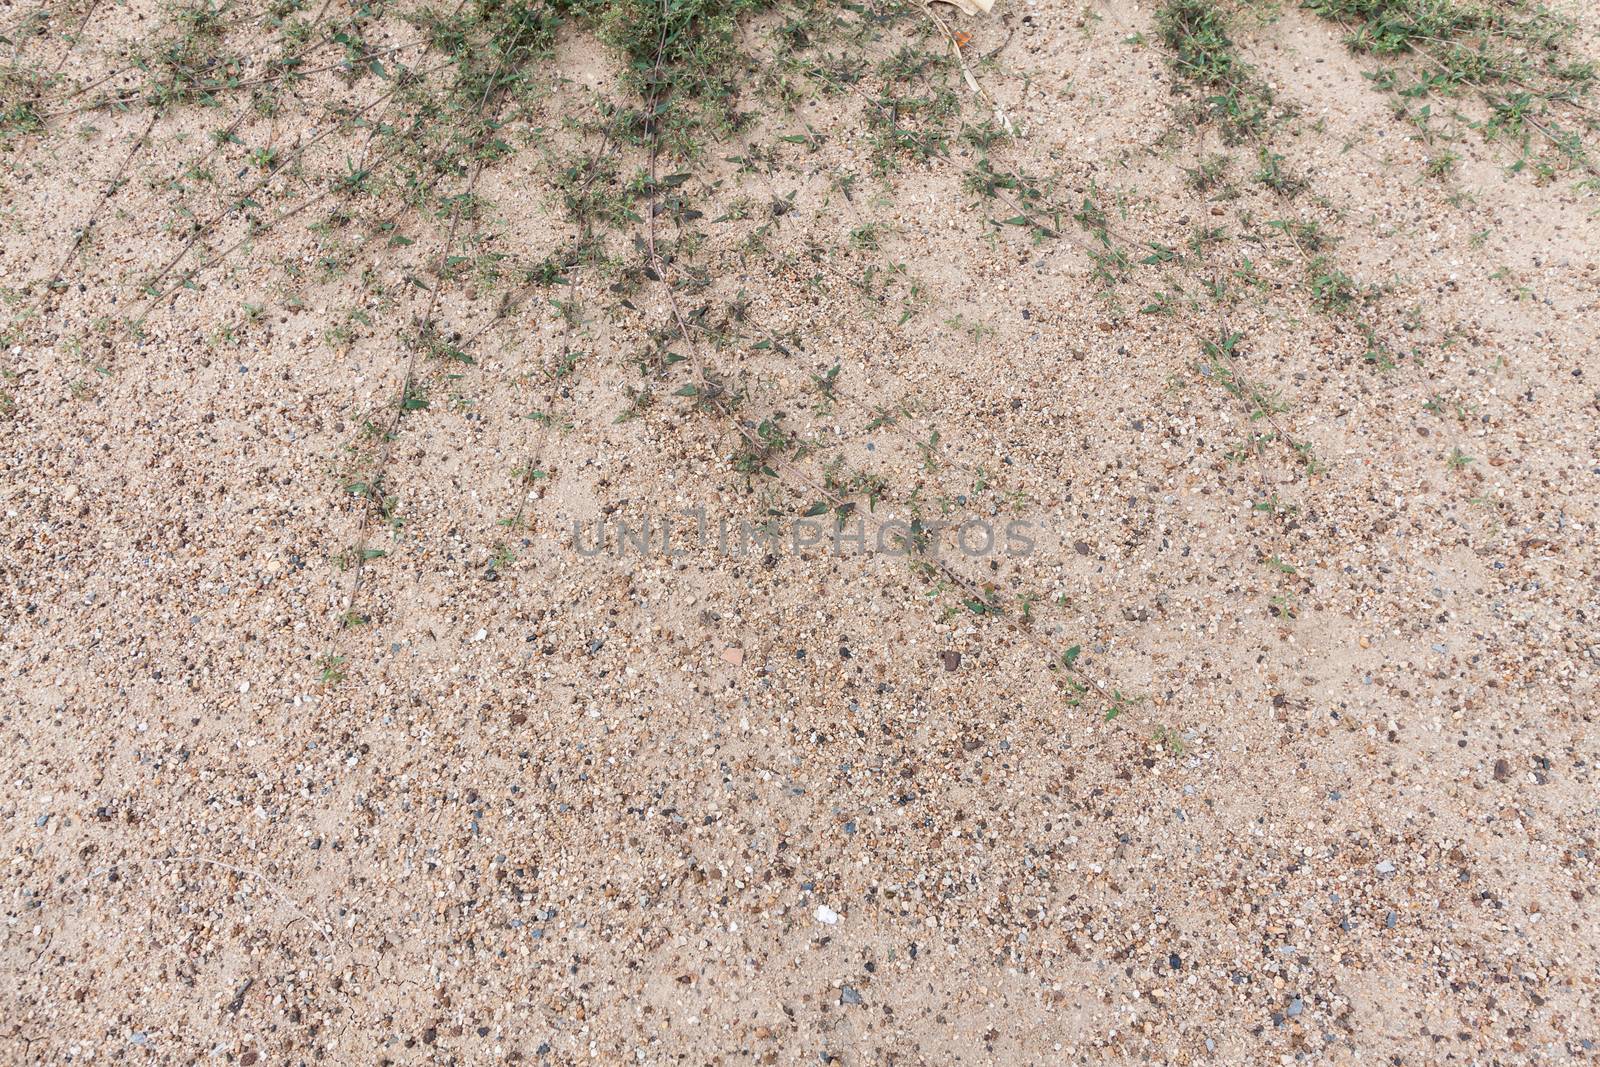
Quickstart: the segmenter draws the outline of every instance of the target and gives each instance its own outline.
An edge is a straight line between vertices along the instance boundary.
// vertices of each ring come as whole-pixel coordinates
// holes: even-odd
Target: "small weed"
[[[1165,0],[1157,14],[1158,38],[1171,51],[1173,64],[1183,78],[1208,93],[1199,106],[1202,114],[1218,122],[1229,139],[1235,142],[1265,129],[1273,101],[1272,93],[1259,79],[1255,72],[1239,58],[1227,28],[1225,15],[1211,0]]]
[[[325,655],[318,661],[320,669],[319,678],[321,684],[325,686],[337,685],[345,680],[347,676],[344,666],[346,662],[346,657],[329,653]]]
[[[1232,157],[1225,154],[1212,154],[1202,157],[1197,167],[1185,170],[1186,179],[1190,187],[1197,192],[1210,192],[1222,186],[1232,163]]]
[[[1152,744],[1164,750],[1173,758],[1181,758],[1186,750],[1185,744],[1178,732],[1164,725],[1157,725],[1151,739]]]
[[[1316,256],[1307,266],[1308,285],[1313,302],[1325,312],[1332,314],[1348,314],[1354,309],[1358,301],[1363,298],[1362,290],[1352,278],[1341,270],[1326,256]]]
[[[1291,198],[1297,196],[1309,187],[1304,180],[1289,174],[1284,167],[1284,157],[1263,146],[1258,151],[1258,168],[1254,179],[1279,195]]]
[[[1450,175],[1456,167],[1460,159],[1459,154],[1449,150],[1445,150],[1431,155],[1425,165],[1425,171],[1431,178],[1442,180]]]

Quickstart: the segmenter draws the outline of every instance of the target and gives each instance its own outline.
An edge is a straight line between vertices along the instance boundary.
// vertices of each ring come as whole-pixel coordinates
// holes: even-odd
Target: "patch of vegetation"
[[[1412,111],[1411,101],[1470,92],[1488,107],[1488,116],[1474,126],[1486,139],[1511,141],[1520,151],[1512,170],[1530,169],[1545,179],[1555,176],[1558,167],[1598,173],[1582,138],[1596,128],[1593,112],[1578,102],[1590,92],[1600,70],[1593,61],[1574,58],[1563,46],[1574,27],[1537,3],[1469,4],[1456,0],[1304,0],[1303,7],[1346,28],[1346,43],[1355,52],[1385,57],[1410,57],[1417,61],[1412,69],[1385,69],[1372,76],[1377,86],[1399,93],[1403,115],[1426,129],[1435,117],[1425,105]],[[1429,167],[1436,177],[1448,172],[1449,162]],[[1542,152],[1533,151],[1534,142],[1544,145]]]
[[[46,119],[40,105],[40,98],[53,81],[51,77],[17,60],[0,67],[0,147],[5,147],[15,138],[37,133],[44,129]]]
[[[1234,143],[1266,129],[1274,106],[1273,94],[1252,68],[1240,58],[1228,30],[1226,18],[1212,0],[1165,0],[1157,14],[1158,38],[1169,49],[1174,67],[1182,78],[1208,93],[1200,104],[1200,114],[1219,123],[1227,139]]]
[[[607,416],[651,425],[704,416],[741,441],[734,464],[768,513],[871,520],[889,503],[913,516],[905,546],[944,615],[1033,617],[1050,599],[998,575],[971,576],[936,550],[951,515],[1023,510],[1029,499],[1005,472],[962,463],[960,433],[899,407],[853,397],[850,362],[812,358],[804,328],[765,331],[745,294],[725,305],[721,269],[736,259],[793,283],[816,304],[844,292],[905,321],[923,300],[905,264],[890,257],[907,234],[884,222],[871,178],[888,191],[906,170],[959,163],[962,188],[982,213],[981,239],[996,247],[1065,239],[1086,248],[1096,276],[1109,290],[1145,267],[1182,269],[1186,236],[1124,233],[1135,198],[1094,188],[1062,194],[1057,176],[1009,160],[1017,132],[973,78],[987,67],[966,38],[917,5],[770,4],[767,0],[475,0],[397,12],[380,2],[349,7],[277,0],[257,19],[220,0],[182,0],[134,57],[144,76],[112,84],[137,85],[55,112],[35,92],[6,98],[5,134],[47,128],[62,114],[106,108],[148,110],[146,130],[184,108],[184,129],[134,144],[198,144],[168,175],[123,168],[104,196],[115,197],[124,173],[162,195],[164,251],[143,278],[144,296],[116,309],[134,333],[194,290],[252,278],[240,262],[270,236],[289,246],[271,260],[281,276],[259,286],[204,336],[214,355],[274,327],[280,312],[315,316],[338,356],[395,342],[329,471],[354,528],[326,558],[347,577],[342,628],[381,624],[381,598],[365,581],[404,560],[412,536],[399,502],[414,499],[401,456],[422,455],[420,428],[454,417],[482,418],[480,383],[500,352],[480,339],[524,300],[556,343],[543,358],[519,364],[530,442],[518,455],[498,532],[532,528],[529,487],[561,477],[560,463],[540,462],[551,436],[569,429],[596,382],[585,379],[599,317],[632,349],[608,367],[629,375]],[[793,105],[819,93],[850,101],[863,148],[857,167],[833,165],[821,207],[842,212],[836,239],[785,220],[820,205],[774,184],[828,144]],[[506,185],[483,176],[511,159],[546,170],[553,246],[527,250],[496,204]],[[592,34],[619,60],[621,90],[601,94],[555,75],[550,61],[558,28]],[[921,464],[904,486],[870,457],[844,455],[827,430],[862,425],[906,438]],[[1134,715],[1139,700],[1082,675],[1075,648],[1055,661],[1076,701],[1098,701],[1108,719]],[[732,346],[801,368],[802,395],[781,396],[727,354]],[[282,138],[270,117],[332,85],[338,100],[304,137]],[[943,317],[974,349],[988,345],[993,326],[950,310]],[[515,541],[484,540],[490,575],[516,566]],[[321,662],[323,684],[341,682],[348,650],[332,649]],[[1180,312],[1187,290],[1168,277],[1155,299]],[[1195,230],[1197,248],[1222,241],[1221,231]],[[981,120],[963,113],[981,98]]]
[[[1250,421],[1265,423],[1269,431],[1252,434],[1244,447],[1230,454],[1230,458],[1239,459],[1261,454],[1271,442],[1280,442],[1289,449],[1307,475],[1322,474],[1327,468],[1316,455],[1310,443],[1294,437],[1280,423],[1278,416],[1288,410],[1275,391],[1245,376],[1238,368],[1236,358],[1245,339],[1239,332],[1225,332],[1213,339],[1201,339],[1200,348],[1204,359],[1193,366],[1202,379],[1216,384],[1241,405]]]
[[[1207,95],[1208,116],[1220,123],[1224,138],[1228,143],[1251,142],[1256,146],[1257,166],[1252,179],[1286,201],[1310,191],[1310,182],[1291,171],[1284,156],[1267,141],[1272,128],[1272,92],[1239,54],[1222,9],[1212,0],[1165,0],[1157,14],[1158,33],[1178,74]],[[1306,263],[1305,283],[1311,303],[1326,314],[1345,316],[1355,311],[1361,300],[1376,294],[1361,291],[1324,251],[1335,242],[1316,221],[1278,220],[1267,224],[1288,236]],[[1229,165],[1228,156],[1208,155],[1186,172],[1190,186],[1202,193],[1220,186]],[[1367,361],[1386,366],[1393,363],[1371,323],[1357,322],[1370,351],[1381,354]],[[1256,285],[1255,266],[1247,260],[1239,279]],[[1228,293],[1218,282],[1207,283],[1218,302]]]
[[[626,64],[624,84],[640,101],[618,113],[618,127],[634,144],[659,146],[681,157],[693,156],[700,147],[699,134],[723,137],[738,127],[741,117],[734,105],[740,84],[749,73],[752,64],[736,43],[740,18],[769,5],[766,0],[562,0],[560,11],[592,28],[601,41],[621,54]]]
[[[171,9],[166,33],[135,56],[135,66],[147,72],[151,79],[146,92],[146,103],[157,107],[170,103],[192,101],[211,104],[216,102],[215,93],[230,86],[240,78],[243,67],[243,57],[225,51],[223,45],[227,27],[222,10],[211,0],[200,1]]]

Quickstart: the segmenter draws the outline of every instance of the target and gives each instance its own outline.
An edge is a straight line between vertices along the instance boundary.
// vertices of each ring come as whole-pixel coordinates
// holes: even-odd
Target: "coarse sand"
[[[332,213],[341,174],[390,175],[376,127],[401,113],[400,65],[443,64],[398,17],[371,22],[361,48],[393,48],[382,76],[347,77],[330,42],[270,114],[226,93],[169,107],[86,105],[144,83],[131,46],[163,38],[172,9],[134,0],[49,10],[37,36],[16,32],[32,9],[2,6],[10,63],[59,73],[43,123],[0,148],[0,282],[11,332],[0,360],[0,832],[4,843],[0,1063],[307,1064],[1572,1063],[1600,1055],[1596,674],[1600,652],[1600,201],[1576,169],[1540,179],[1506,142],[1462,136],[1450,171],[1370,76],[1390,60],[1350,52],[1341,27],[1287,3],[1240,23],[1237,47],[1293,117],[1272,128],[1270,152],[1185,117],[1192,99],[1154,39],[1154,2],[1011,2],[974,18],[942,6],[987,99],[950,73],[965,120],[1012,124],[1004,160],[1066,211],[1039,231],[970,182],[982,148],[969,139],[877,174],[870,103],[854,92],[802,93],[780,110],[742,99],[755,118],[689,163],[601,140],[576,120],[627,97],[622,61],[576,25],[561,28],[532,93],[502,114],[503,155],[441,179],[473,212],[381,185],[353,218]],[[592,262],[566,258],[581,236],[561,197],[595,187],[562,175],[586,151],[618,159],[598,187],[659,179]],[[990,523],[997,549],[973,555],[936,530],[937,565],[878,549],[878,526],[915,518]],[[1318,219],[1357,311],[1328,314],[1286,222]],[[847,496],[865,544],[794,543],[791,526]],[[259,11],[223,7],[247,80],[270,51]],[[738,551],[690,536],[708,526],[783,520],[781,540]],[[1600,15],[1573,0],[1571,50],[1600,55]],[[1265,151],[1308,186],[1291,198],[1251,179]],[[939,35],[899,26],[872,47],[945,53]],[[616,539],[621,522],[658,531],[643,553]],[[1102,206],[1108,238],[1071,217],[1088,199]],[[1195,176],[1212,154],[1233,157],[1217,188]],[[1010,522],[1030,531],[1031,553],[1001,551]],[[766,13],[740,27],[752,49],[779,20]],[[533,289],[504,266],[555,263]],[[1439,102],[1474,121],[1470,94]],[[1220,312],[1206,281],[1238,294]]]

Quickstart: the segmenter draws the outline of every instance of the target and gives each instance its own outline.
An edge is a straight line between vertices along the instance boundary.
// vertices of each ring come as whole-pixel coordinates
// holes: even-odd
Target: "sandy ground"
[[[1024,133],[1008,157],[1075,206],[1091,188],[1115,205],[1119,232],[1177,247],[1203,221],[1242,235],[1217,260],[1252,259],[1264,282],[1222,318],[1199,302],[1170,316],[1129,313],[1179,276],[1146,269],[1108,300],[1092,278],[1082,230],[1036,245],[961,189],[969,148],[880,182],[865,171],[859,100],[816,97],[751,134],[776,154],[759,174],[723,162],[693,193],[710,221],[743,196],[795,203],[752,255],[753,222],[706,223],[711,302],[748,299],[747,328],[794,344],[703,346],[706,359],[819,447],[794,477],[817,479],[833,455],[885,471],[895,491],[876,516],[905,516],[910,489],[1035,525],[1037,552],[953,564],[1006,592],[1038,596],[1030,616],[978,617],[887,554],[582,556],[573,523],[699,506],[737,520],[808,489],[738,474],[732,423],[671,396],[621,423],[649,331],[671,321],[660,285],[620,294],[593,272],[575,271],[576,325],[540,294],[495,319],[499,289],[441,288],[437,317],[475,339],[473,365],[429,366],[431,401],[388,446],[384,477],[405,523],[394,533],[347,492],[407,372],[406,325],[432,297],[396,283],[440,254],[441,221],[414,217],[369,258],[386,300],[356,274],[286,280],[340,238],[293,217],[154,306],[141,337],[95,324],[140,304],[138,282],[182,248],[182,205],[202,219],[225,204],[181,179],[233,106],[70,115],[5,150],[0,280],[21,333],[4,355],[9,415],[0,421],[0,833],[4,846],[0,1059],[7,1063],[1588,1063],[1600,1041],[1596,759],[1600,462],[1600,217],[1574,180],[1508,175],[1506,147],[1466,140],[1445,181],[1329,25],[1290,7],[1240,37],[1252,63],[1301,113],[1272,146],[1314,190],[1289,203],[1241,179],[1234,198],[1195,191],[1184,175],[1219,139],[1175,117],[1174,79],[1148,35],[1152,6],[1000,3],[993,17],[959,21],[993,60],[982,81]],[[513,157],[482,172],[482,246],[537,260],[573,241],[550,188],[551,148],[520,141]],[[1367,317],[1404,357],[1387,371],[1363,362],[1360,331],[1310,305],[1295,250],[1262,223],[1286,215],[1327,219],[1346,271],[1387,288]],[[1277,420],[1327,464],[1312,478],[1280,442],[1230,459],[1261,425],[1195,368],[1199,337],[1241,332],[1240,368],[1282,397]],[[305,144],[336,99],[366,105],[382,88],[323,77],[214,156],[223,190],[248,189],[247,148]],[[161,16],[140,3],[96,13],[76,48],[38,44],[38,60],[87,82]],[[615,89],[616,67],[589,41],[564,34],[535,127]],[[1050,659],[1072,645],[1091,683],[1128,699],[1111,722],[1102,698],[1073,703]],[[873,263],[907,267],[881,302],[839,281]],[[307,154],[332,171],[362,151],[361,135],[342,131]],[[100,221],[54,293],[42,285],[92,212]],[[316,192],[311,178],[256,197],[277,212]],[[885,225],[877,253],[851,249],[847,234],[871,220]],[[837,362],[838,397],[826,404],[809,383]],[[204,242],[217,253],[248,236],[235,220]],[[146,127],[123,188],[98,205]],[[362,543],[387,554],[352,569],[347,553]],[[878,405],[901,411],[895,426],[866,429]],[[816,150],[777,137],[805,128],[822,135]],[[325,335],[364,306],[345,345]]]

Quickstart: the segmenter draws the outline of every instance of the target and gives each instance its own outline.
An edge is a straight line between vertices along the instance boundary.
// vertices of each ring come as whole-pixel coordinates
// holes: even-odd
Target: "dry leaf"
[[[958,8],[967,15],[988,14],[993,6],[995,0],[940,0]]]

